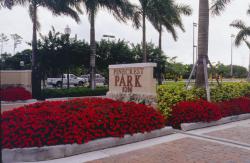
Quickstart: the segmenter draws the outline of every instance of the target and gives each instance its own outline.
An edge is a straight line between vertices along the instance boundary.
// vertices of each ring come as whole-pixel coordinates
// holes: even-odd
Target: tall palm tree
[[[33,25],[32,44],[32,90],[33,98],[40,98],[41,92],[41,83],[39,67],[37,60],[37,54],[38,56],[37,49],[37,32],[40,28],[40,24],[38,20],[38,14],[37,16],[38,11],[38,7],[42,7],[46,8],[52,12],[53,14],[57,16],[62,14],[65,15],[72,16],[70,17],[74,18],[78,23],[80,20],[77,13],[72,7],[76,5],[76,1],[74,0],[52,0],[54,1],[46,0],[0,0],[1,6],[6,7],[10,9],[14,6],[19,5],[25,6],[28,5],[29,7],[29,14]],[[79,8],[77,8],[79,12],[80,12]]]
[[[157,26],[156,19],[157,16],[159,16],[159,12],[157,7],[161,4],[157,2],[159,1],[157,0],[139,0],[140,4],[140,8],[138,9],[137,14],[141,15],[142,19],[142,38],[143,56],[143,62],[147,62],[147,55],[146,44],[147,46],[146,37],[146,19],[147,19],[155,26]]]
[[[240,30],[239,31],[237,35],[236,36],[235,40],[235,44],[237,47],[241,45],[243,41],[246,44],[250,51],[250,44],[246,39],[249,35],[250,37],[250,28],[249,26],[245,26],[247,25],[242,21],[240,20],[236,20],[234,21],[229,25],[236,28]],[[250,81],[250,56],[249,59],[249,68],[248,81]]]
[[[96,58],[96,50],[95,29],[95,20],[97,13],[99,10],[104,8],[108,10],[118,21],[123,22],[127,22],[128,19],[132,19],[136,26],[139,26],[139,21],[137,16],[134,15],[136,15],[135,10],[136,8],[128,1],[130,0],[80,0],[82,3],[89,17],[90,25],[90,44],[91,48],[90,63],[90,85],[91,89],[95,89],[96,85],[95,80]]]
[[[248,72],[247,81],[250,82],[250,53],[249,54],[249,68]],[[244,40],[244,41],[247,46],[249,50],[249,53],[250,51],[250,42],[246,40]]]
[[[204,88],[206,83],[205,78],[205,68],[208,66],[203,64],[204,59],[206,59],[208,62],[208,45],[209,27],[209,1],[207,0],[199,0],[199,18],[198,37],[198,58],[196,76],[196,86],[198,87],[202,87]]]
[[[146,37],[146,19],[148,19],[150,23],[154,26],[159,33],[159,47],[161,50],[162,38],[162,32],[163,28],[166,28],[168,32],[170,32],[175,40],[177,39],[177,35],[175,29],[176,26],[184,30],[180,15],[182,14],[186,14],[187,15],[191,14],[191,10],[189,6],[182,5],[178,5],[172,0],[139,0],[140,4],[140,7],[137,13],[141,15],[142,19],[142,36],[143,58],[143,62],[147,62]]]
[[[170,33],[175,41],[176,41],[178,37],[177,34],[175,27],[177,27],[181,29],[184,33],[185,30],[182,22],[181,15],[186,15],[188,16],[192,14],[192,10],[190,6],[181,4],[175,4],[174,1],[170,0],[159,0],[158,3],[159,3],[156,8],[158,13],[155,14],[155,22],[152,22],[153,25],[158,32],[159,34],[159,48],[161,51],[162,47],[162,37],[163,27]]]

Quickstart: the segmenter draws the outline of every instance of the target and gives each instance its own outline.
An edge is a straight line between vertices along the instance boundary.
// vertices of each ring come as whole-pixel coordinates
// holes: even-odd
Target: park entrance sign
[[[107,96],[114,99],[126,101],[130,101],[143,102],[151,104],[151,103],[156,101],[156,81],[153,76],[154,71],[154,67],[157,67],[156,63],[138,63],[134,64],[109,65],[109,91],[107,94]]]

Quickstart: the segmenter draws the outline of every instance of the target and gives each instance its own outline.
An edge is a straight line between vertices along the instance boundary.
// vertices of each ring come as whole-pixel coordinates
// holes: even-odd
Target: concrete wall
[[[32,91],[31,86],[31,70],[1,70],[0,72],[0,76],[1,88],[3,88],[9,86],[19,86],[23,87],[29,91],[31,92]]]

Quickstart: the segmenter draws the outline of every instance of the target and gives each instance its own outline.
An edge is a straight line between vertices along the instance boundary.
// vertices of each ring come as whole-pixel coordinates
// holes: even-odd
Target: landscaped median
[[[165,128],[165,118],[153,108],[140,104],[136,104],[132,102],[127,103],[115,101],[108,99],[103,99],[90,98],[86,99],[77,99],[66,101],[57,101],[37,103],[2,113],[2,131],[3,159],[10,161],[34,161],[52,159],[58,158],[91,151],[134,142],[165,135],[172,133],[170,128]],[[112,138],[110,139],[102,139],[104,138]]]

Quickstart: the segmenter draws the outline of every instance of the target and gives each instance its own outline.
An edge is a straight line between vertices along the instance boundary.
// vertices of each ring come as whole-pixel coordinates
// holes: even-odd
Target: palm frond
[[[224,11],[227,4],[228,4],[233,0],[213,0],[212,3],[212,5],[210,9],[211,10],[213,15],[220,15],[222,11]]]
[[[247,15],[250,15],[250,4],[249,7],[247,11]]]
[[[239,31],[235,39],[235,45],[238,46],[243,42],[241,41],[244,41],[248,35],[249,37],[250,35],[250,27],[243,29]]]
[[[246,29],[247,28],[245,24],[242,20],[234,20],[230,25],[230,26],[240,29]]]
[[[245,43],[250,50],[250,42],[246,40],[244,40]]]
[[[179,14],[182,14],[188,16],[192,15],[192,11],[193,12],[191,7],[188,5],[182,4],[178,4],[175,6],[178,11]]]

